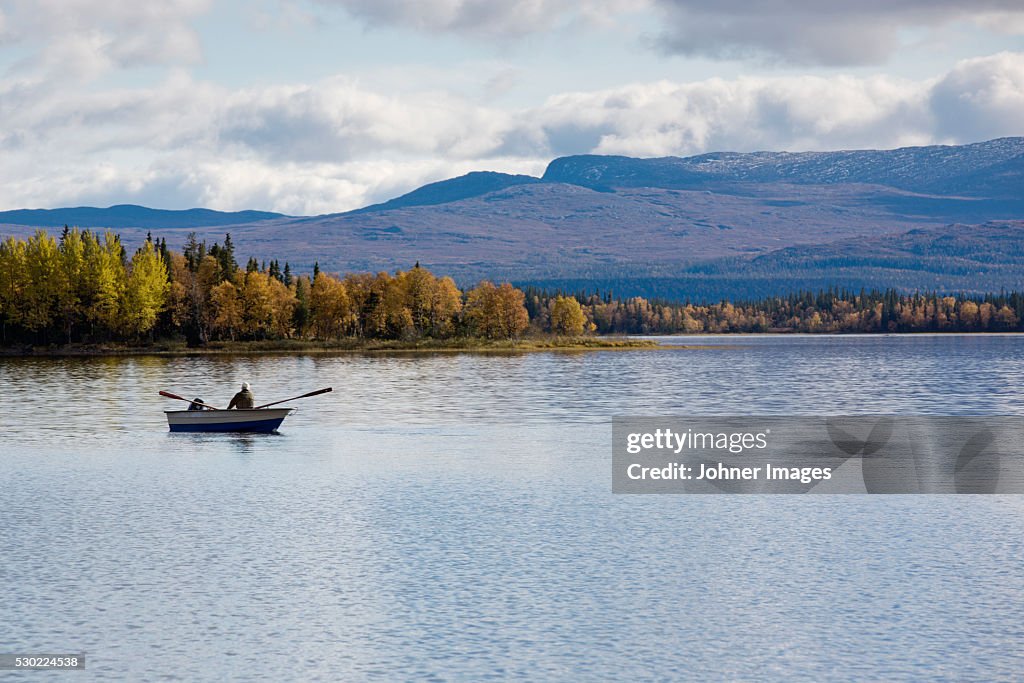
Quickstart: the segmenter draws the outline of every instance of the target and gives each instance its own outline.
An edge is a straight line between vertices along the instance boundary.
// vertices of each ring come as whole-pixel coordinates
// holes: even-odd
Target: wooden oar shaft
[[[256,409],[260,409],[265,408],[282,403],[327,393],[333,391],[333,387],[329,387],[318,390],[294,397],[262,405],[256,407]]]
[[[189,403],[195,403],[202,406],[212,410],[221,410],[221,409],[204,403],[200,401],[195,401],[191,399],[188,399],[172,393],[164,391],[159,391],[159,395],[164,397],[188,402]]]

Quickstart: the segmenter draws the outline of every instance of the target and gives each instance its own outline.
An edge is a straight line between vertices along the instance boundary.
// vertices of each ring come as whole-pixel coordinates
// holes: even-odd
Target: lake
[[[0,359],[5,427],[0,474],[0,580],[0,653],[86,653],[88,671],[66,675],[75,680],[574,680],[757,679],[1014,680],[1024,671],[1024,496],[616,496],[611,493],[611,420],[613,415],[812,415],[831,414],[1024,415],[1024,336],[806,336],[673,337],[664,342],[704,348],[573,353]],[[156,395],[162,389],[224,406],[243,380],[261,402],[333,385],[334,393],[300,402],[278,435],[170,435],[162,411],[184,406]],[[7,673],[12,680],[36,680],[40,673]]]

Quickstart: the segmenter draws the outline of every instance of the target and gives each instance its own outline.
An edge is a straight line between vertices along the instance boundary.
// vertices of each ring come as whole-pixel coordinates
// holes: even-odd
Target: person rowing
[[[234,408],[241,409],[252,409],[254,406],[254,397],[250,390],[250,384],[246,382],[241,385],[241,390],[233,396],[228,406],[229,410]]]

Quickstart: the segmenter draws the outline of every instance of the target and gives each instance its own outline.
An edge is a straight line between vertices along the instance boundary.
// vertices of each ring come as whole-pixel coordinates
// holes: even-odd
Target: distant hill
[[[653,271],[646,275],[625,272],[598,280],[578,277],[533,278],[516,282],[552,290],[602,292],[675,300],[708,301],[753,299],[799,291],[816,291],[838,286],[854,290],[895,288],[906,291],[976,294],[1024,289],[1024,221],[978,225],[950,225],[935,229],[919,229],[873,238],[840,240],[825,244],[781,249],[761,256],[710,260],[671,272]]]
[[[1024,289],[1024,221],[971,225],[950,225],[934,229],[919,229],[871,238],[844,239],[824,244],[785,248],[757,257],[714,260],[691,266],[674,275],[620,282],[609,282],[607,286],[641,292],[648,296],[704,300],[755,298],[802,290],[822,290],[834,285],[854,289],[885,289],[891,287],[907,291],[977,294]],[[543,284],[568,288],[584,286],[581,281]]]
[[[645,159],[616,156],[583,155],[560,158],[551,162],[543,177],[543,181],[570,183],[602,190],[630,187],[653,187],[677,189],[704,189],[724,186],[739,190],[738,184],[862,184],[881,185],[917,193],[936,193],[1020,200],[1024,184],[1024,137],[1015,137],[959,146],[910,147],[892,150],[870,150],[792,153],[788,152],[714,153],[682,158],[676,157]]]
[[[455,178],[428,184],[401,196],[382,203],[368,206],[348,213],[355,214],[418,206],[429,206],[447,203],[482,195],[516,185],[538,183],[540,179],[530,176],[483,171],[474,172]]]
[[[283,214],[259,211],[223,212],[200,208],[184,210],[163,210],[134,205],[117,205],[106,208],[84,207],[49,209],[23,209],[0,212],[0,224],[53,228],[61,228],[65,225],[96,228],[116,228],[138,227],[147,229],[190,228],[230,225],[248,223],[283,217]]]

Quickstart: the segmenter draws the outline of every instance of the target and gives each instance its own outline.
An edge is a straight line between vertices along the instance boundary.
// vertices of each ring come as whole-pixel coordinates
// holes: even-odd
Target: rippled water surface
[[[0,360],[4,422],[0,476],[0,652],[86,652],[89,667],[74,680],[283,680],[528,679],[532,680],[757,679],[1013,680],[1024,670],[1024,504],[1020,496],[613,496],[610,492],[612,415],[729,414],[1024,414],[1024,338],[1011,336],[822,337],[676,337],[668,342],[703,347],[631,352],[270,357]],[[251,381],[258,400],[272,400],[331,385],[335,393],[301,402],[278,436],[168,434],[162,410],[180,407],[156,395],[160,388],[224,405],[241,381]],[[41,673],[10,674],[28,681]]]

